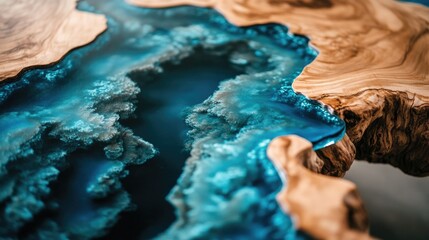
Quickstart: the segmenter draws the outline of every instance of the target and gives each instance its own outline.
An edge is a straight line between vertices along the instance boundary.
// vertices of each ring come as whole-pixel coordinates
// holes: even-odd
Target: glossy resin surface
[[[234,27],[215,11],[203,8],[185,7],[157,10],[132,7],[120,0],[110,1],[83,1],[79,3],[79,9],[105,14],[108,19],[108,30],[93,43],[70,53],[62,61],[48,68],[27,71],[16,81],[0,86],[0,201],[5,210],[0,215],[0,235],[5,236],[20,236],[24,238],[120,238],[205,239],[210,238],[253,239],[279,239],[304,237],[294,231],[291,219],[280,210],[274,199],[281,186],[281,180],[264,152],[270,140],[281,135],[296,134],[310,140],[317,150],[340,139],[344,133],[344,123],[318,103],[294,92],[291,87],[293,80],[316,55],[303,37],[290,35],[285,27],[277,25],[265,25],[243,28]]]

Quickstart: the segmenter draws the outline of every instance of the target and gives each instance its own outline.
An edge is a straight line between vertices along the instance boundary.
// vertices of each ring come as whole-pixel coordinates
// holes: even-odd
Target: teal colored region
[[[309,47],[307,38],[289,34],[286,27],[272,24],[240,28],[232,25],[216,12],[206,8],[184,7],[164,9],[149,9],[133,7],[120,0],[106,1],[87,0],[79,2],[79,9],[107,15],[109,29],[89,45],[75,50],[54,66],[26,71],[15,80],[0,87],[0,236],[27,239],[145,239],[157,237],[161,239],[298,239],[307,237],[294,230],[291,218],[281,210],[275,200],[275,195],[283,184],[265,152],[270,140],[280,135],[297,134],[311,141],[318,150],[341,139],[344,133],[344,123],[320,104],[294,92],[290,85],[303,69],[318,54]]]
[[[402,0],[405,2],[411,2],[421,4],[427,6],[429,6],[429,0]]]

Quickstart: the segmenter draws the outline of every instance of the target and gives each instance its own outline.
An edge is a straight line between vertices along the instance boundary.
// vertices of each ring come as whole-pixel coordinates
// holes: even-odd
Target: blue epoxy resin
[[[18,80],[0,86],[0,202],[3,210],[0,214],[0,235],[42,239],[85,239],[101,237],[108,239],[144,239],[156,237],[163,239],[292,239],[305,237],[294,230],[292,220],[282,212],[274,198],[281,186],[281,181],[265,152],[270,140],[280,135],[297,134],[311,141],[316,150],[342,139],[345,123],[322,106],[293,91],[291,84],[305,66],[315,58],[316,52],[308,47],[307,39],[290,35],[285,27],[277,25],[265,25],[241,28],[231,25],[216,11],[204,8],[182,7],[163,9],[147,9],[130,6],[121,0],[105,1],[88,0],[79,2],[79,9],[105,14],[108,18],[108,30],[93,43],[73,51],[58,63],[50,67],[30,70],[21,75]]]
[[[429,0],[401,0],[405,2],[410,2],[417,3],[427,6],[429,6]]]

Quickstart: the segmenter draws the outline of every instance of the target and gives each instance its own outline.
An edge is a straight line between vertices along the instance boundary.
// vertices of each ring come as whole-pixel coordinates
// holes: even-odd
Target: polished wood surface
[[[316,59],[306,67],[293,83],[294,90],[333,108],[336,113],[346,121],[348,139],[326,150],[319,151],[319,155],[326,161],[327,165],[323,172],[330,175],[343,176],[355,158],[376,162],[389,163],[412,175],[421,176],[429,175],[429,15],[429,8],[416,4],[399,2],[391,0],[315,0],[311,1],[293,0],[185,0],[127,0],[132,4],[148,7],[167,7],[181,5],[192,5],[215,8],[234,24],[244,26],[274,22],[285,25],[295,34],[301,34],[309,37],[310,43],[319,53]],[[356,155],[342,151],[356,149]],[[348,159],[338,158],[338,155],[348,157]],[[340,170],[331,166],[341,166]]]
[[[15,77],[25,69],[37,66],[49,65],[58,61],[67,53],[74,48],[90,43],[101,33],[106,29],[106,18],[103,16],[76,10],[76,0],[0,0],[0,7],[3,11],[0,15],[0,81]]]
[[[161,1],[155,0],[127,0],[132,4],[148,7],[165,7],[181,5],[192,5],[215,8],[234,24],[242,26],[274,22],[286,25],[292,33],[304,35],[310,38],[311,45],[318,50],[319,54],[313,63],[306,67],[303,72],[295,81],[293,85],[295,90],[315,99],[321,99],[326,95],[349,95],[356,94],[366,89],[376,89],[381,88],[390,90],[407,92],[411,96],[417,95],[427,101],[429,96],[429,16],[429,8],[409,3],[401,3],[391,0],[315,0],[311,1],[293,0],[168,0]],[[423,104],[417,100],[415,104]]]
[[[278,199],[281,206],[293,216],[298,227],[317,238],[338,239],[368,238],[366,216],[354,185],[344,180],[321,175],[343,176],[355,158],[376,162],[389,163],[412,175],[429,176],[429,9],[420,5],[389,0],[175,0],[127,0],[132,4],[148,7],[169,7],[179,5],[192,5],[215,8],[234,24],[244,26],[274,22],[288,26],[291,32],[309,37],[310,43],[319,53],[316,59],[304,69],[293,85],[294,89],[331,107],[347,123],[347,135],[338,143],[314,153],[309,142],[296,136],[286,136],[273,140],[268,150],[268,154],[275,164],[281,176],[287,176],[289,186],[280,193]],[[0,8],[4,10],[0,16],[0,82],[15,77],[24,70],[32,67],[52,64],[58,61],[70,50],[89,43],[106,29],[106,17],[76,10],[76,0],[0,0]]]
[[[293,34],[305,35],[310,39],[310,43],[319,53],[316,59],[304,69],[293,84],[294,90],[331,107],[347,124],[347,135],[339,142],[314,153],[309,142],[294,136],[281,137],[272,141],[268,150],[268,155],[277,167],[280,175],[287,177],[287,187],[278,194],[279,205],[295,219],[297,228],[305,231],[317,239],[363,239],[370,238],[367,232],[366,214],[353,184],[345,180],[322,175],[343,176],[356,158],[373,162],[388,163],[399,168],[406,173],[417,176],[429,176],[429,9],[421,5],[390,0],[235,0],[128,0],[131,4],[147,7],[168,7],[182,5],[191,5],[215,8],[236,26],[247,26],[256,24],[275,23],[286,25]]]
[[[357,192],[355,184],[343,179],[319,174],[323,165],[323,161],[319,160],[312,148],[312,144],[303,138],[294,135],[290,135],[276,138],[271,142],[266,153],[273,162],[287,186],[280,191],[277,196],[277,200],[282,208],[290,214],[294,221],[295,227],[305,231],[318,239],[351,239],[372,239],[368,234],[368,219],[361,200]]]

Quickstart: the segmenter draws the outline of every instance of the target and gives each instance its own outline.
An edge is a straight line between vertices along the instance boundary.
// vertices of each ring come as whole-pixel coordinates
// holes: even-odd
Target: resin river
[[[268,142],[278,135],[297,134],[311,141],[317,149],[333,143],[343,137],[344,123],[319,104],[293,92],[291,82],[317,54],[307,45],[307,39],[288,34],[286,28],[278,25],[268,25],[240,28],[233,26],[213,10],[190,7],[153,10],[133,7],[120,0],[110,1],[79,1],[79,9],[101,13],[108,17],[108,30],[88,46],[73,51],[52,67],[27,71],[15,81],[0,86],[0,140],[0,203],[5,211],[0,214],[0,235],[32,239],[85,239],[94,238],[117,239],[144,239],[157,237],[164,239],[266,239],[306,238],[294,230],[291,219],[281,211],[275,200],[275,195],[281,186],[281,181],[265,152]]]

